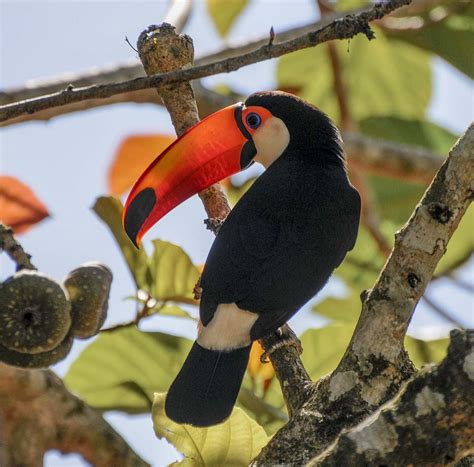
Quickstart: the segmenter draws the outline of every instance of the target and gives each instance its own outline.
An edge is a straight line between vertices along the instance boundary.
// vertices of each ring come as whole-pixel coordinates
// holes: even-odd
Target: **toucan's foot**
[[[269,358],[272,353],[281,348],[286,347],[294,347],[300,356],[304,352],[300,341],[296,335],[289,326],[285,324],[276,330],[273,334],[273,338],[270,346],[266,346],[265,352],[261,355],[260,360],[263,364],[269,362]]]
[[[209,218],[204,220],[204,222],[208,230],[210,230],[216,235],[217,235],[224,222],[224,220],[219,218]]]
[[[196,300],[200,300],[202,295],[203,290],[201,286],[200,287],[200,282],[201,278],[200,277],[194,287],[193,292],[195,301]]]

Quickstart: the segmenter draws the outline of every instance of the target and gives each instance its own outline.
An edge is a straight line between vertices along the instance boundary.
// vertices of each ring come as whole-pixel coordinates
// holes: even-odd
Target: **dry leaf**
[[[173,137],[165,135],[151,134],[153,135],[136,135],[130,136],[124,139],[117,150],[113,161],[110,167],[108,175],[108,187],[109,193],[116,196],[120,196],[129,189],[141,174],[156,157],[174,141]]]
[[[35,195],[29,187],[14,177],[4,176],[0,176],[0,221],[13,229],[16,234],[25,232],[35,224],[49,216],[47,208]]]

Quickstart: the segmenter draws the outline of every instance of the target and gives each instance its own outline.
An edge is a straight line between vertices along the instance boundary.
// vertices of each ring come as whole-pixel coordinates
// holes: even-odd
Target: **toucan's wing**
[[[255,326],[255,330],[260,329],[259,334],[274,329],[291,317],[296,311],[322,288],[333,270],[342,260],[348,250],[352,248],[357,230],[359,202],[358,195],[348,184],[346,179],[341,181],[340,186],[331,179],[315,185],[308,175],[277,161],[278,167],[272,167],[260,177],[242,198],[232,211],[222,227],[210,251],[201,280],[203,291],[200,309],[201,320],[205,326],[212,318],[218,303],[236,303],[240,308],[259,313],[260,317]],[[302,187],[302,183],[308,183],[308,188]]]

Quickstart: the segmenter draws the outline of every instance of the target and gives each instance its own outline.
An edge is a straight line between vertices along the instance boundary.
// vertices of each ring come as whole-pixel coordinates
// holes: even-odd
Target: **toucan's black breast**
[[[360,206],[359,196],[349,183],[342,167],[322,169],[314,164],[305,165],[295,158],[281,157],[256,181],[230,213],[214,242],[206,262],[201,281],[203,291],[200,309],[201,320],[205,326],[212,318],[218,303],[236,303],[240,308],[261,314],[252,331],[252,338],[259,338],[283,324],[305,303],[322,288],[335,268],[354,245],[358,229]]]

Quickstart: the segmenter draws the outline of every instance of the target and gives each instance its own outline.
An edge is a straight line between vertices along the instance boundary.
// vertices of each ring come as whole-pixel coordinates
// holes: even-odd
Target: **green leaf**
[[[334,5],[333,8],[337,11],[345,12],[361,8],[366,6],[369,4],[369,0],[337,0]]]
[[[137,249],[130,240],[126,234],[122,226],[122,215],[123,207],[121,201],[113,196],[108,197],[99,197],[92,208],[102,221],[106,223],[120,248],[137,287],[142,288],[145,284],[147,280],[147,255],[143,249]]]
[[[350,289],[348,296],[343,298],[330,297],[315,305],[313,309],[316,313],[333,321],[352,323],[356,322],[360,314],[362,304],[361,303],[360,295],[353,289]]]
[[[334,370],[341,359],[350,341],[355,327],[355,323],[333,323],[323,328],[315,329],[311,329],[305,332],[300,338],[303,348],[302,361],[310,377],[314,381]]]
[[[406,30],[401,34],[397,33],[395,37],[400,40],[410,43],[438,55],[471,78],[474,78],[474,62],[472,49],[469,45],[474,43],[474,7],[472,2],[465,2],[466,8],[460,8],[459,13],[451,14],[447,19],[423,27],[419,29]]]
[[[405,339],[405,347],[411,359],[416,367],[421,368],[423,365],[431,363],[439,363],[446,355],[449,342],[448,338],[433,340],[422,340],[407,336]]]
[[[142,332],[133,327],[129,327],[106,333],[101,333],[80,355],[72,364],[65,378],[66,385],[92,406],[104,410],[121,410],[133,413],[150,411],[154,392],[167,390],[173,379],[178,372],[191,346],[191,342],[187,339],[160,333]]]
[[[154,250],[149,261],[149,269],[152,277],[150,289],[150,293],[155,299],[164,301],[171,300],[197,304],[193,297],[193,290],[199,278],[200,273],[196,266],[194,266],[188,255],[178,246],[172,243],[157,239],[153,241]]]
[[[431,78],[430,55],[418,48],[402,42],[390,40],[379,30],[374,28],[377,39],[369,42],[365,36],[359,35],[349,42],[343,41],[334,42],[341,65],[343,80],[346,86],[349,106],[352,117],[357,121],[376,115],[391,115],[408,118],[422,118],[429,103],[431,92]],[[333,75],[327,44],[307,49],[284,56],[279,60],[277,71],[278,86],[284,88],[294,88],[301,89],[300,95],[320,108],[336,121],[340,121],[337,99],[334,92]]]
[[[371,288],[374,284],[386,259],[381,254],[375,242],[365,227],[360,226],[357,241],[353,250],[349,252],[342,264],[336,269],[335,274],[342,278],[351,289],[358,291],[359,295],[364,290]]]
[[[231,205],[234,206],[253,184],[257,178],[253,177],[244,182],[241,186],[233,183],[229,184],[226,190],[227,196]]]
[[[370,175],[366,177],[376,201],[377,211],[384,229],[391,241],[396,230],[406,223],[410,216],[421,199],[427,187],[426,185],[412,181],[402,181],[392,178]]]
[[[168,316],[178,317],[182,317],[192,319],[196,319],[186,311],[178,306],[174,305],[165,305],[165,306],[157,308],[156,312],[161,315]]]
[[[431,122],[424,120],[405,119],[395,116],[380,116],[363,119],[359,123],[360,131],[369,136],[379,139],[388,140],[399,143],[416,146],[421,146],[432,150],[445,157],[458,138],[458,137],[449,131]]]
[[[474,207],[470,206],[467,210],[447,246],[447,251],[441,259],[435,271],[435,275],[441,275],[449,272],[458,267],[466,261],[474,251],[474,236],[473,232],[474,220]]]
[[[301,341],[303,348],[302,361],[310,376],[313,381],[329,373],[335,369],[339,363],[346,349],[350,342],[355,327],[355,323],[333,323],[323,328],[307,330],[301,337]],[[405,346],[414,364],[419,367],[427,363],[438,363],[445,357],[449,339],[442,339],[426,341],[407,336],[405,340]]]
[[[248,4],[248,0],[207,0],[207,9],[209,14],[212,19],[217,30],[221,37],[225,37],[229,32],[233,24]]]
[[[234,408],[231,417],[224,423],[207,428],[199,428],[188,425],[181,425],[173,422],[165,414],[164,406],[166,394],[156,394],[153,406],[153,420],[155,432],[158,438],[164,438],[175,446],[185,456],[184,460],[173,465],[194,467],[201,466],[247,466],[266,444],[269,440],[263,428],[250,418],[240,408]]]

